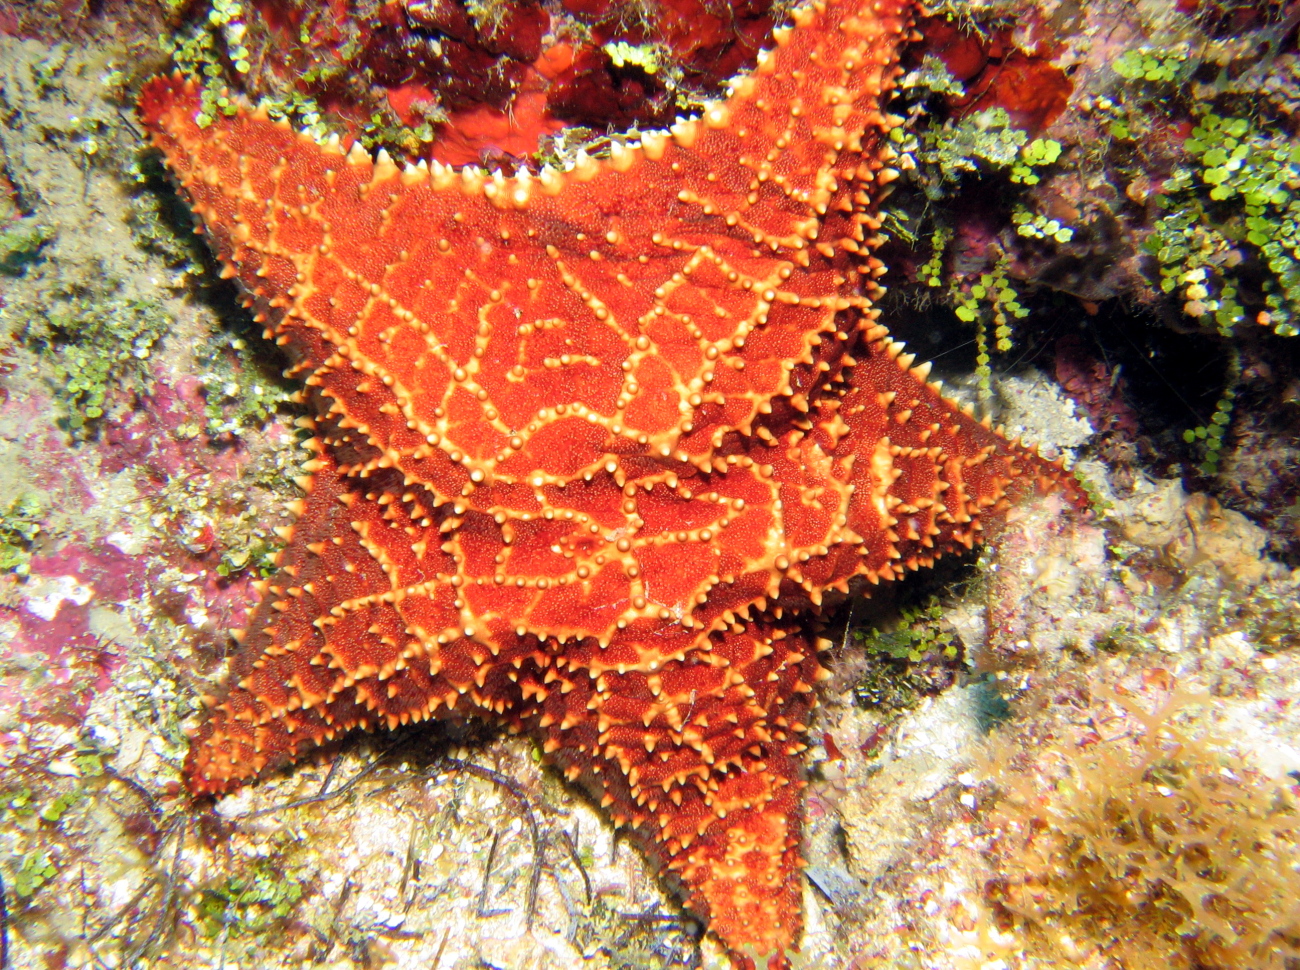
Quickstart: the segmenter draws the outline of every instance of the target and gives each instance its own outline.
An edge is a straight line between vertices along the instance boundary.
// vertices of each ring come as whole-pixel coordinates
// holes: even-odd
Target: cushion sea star
[[[185,773],[195,794],[223,793],[343,732],[474,713],[540,737],[546,757],[633,831],[737,961],[783,966],[801,930],[799,756],[821,667],[805,621],[827,590],[894,579],[974,540],[1017,482],[1069,483],[1063,471],[959,412],[877,323],[874,202],[893,173],[880,99],[891,88],[911,12],[908,0],[832,0],[798,9],[756,68],[699,119],[609,142],[606,159],[579,154],[568,170],[513,175],[410,165],[314,139],[248,110],[199,128],[197,87],[180,77],[149,82],[139,109],[226,266],[306,384],[313,453],[290,540],[232,664],[232,677],[194,740]]]

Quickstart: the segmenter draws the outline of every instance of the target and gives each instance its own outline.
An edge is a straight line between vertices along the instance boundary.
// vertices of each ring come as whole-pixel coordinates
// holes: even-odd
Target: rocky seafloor
[[[1085,514],[1050,496],[1018,505],[979,555],[826,613],[832,679],[822,687],[807,797],[805,931],[799,963],[817,968],[1296,967],[1300,953],[1300,606],[1300,337],[1291,336],[1299,295],[1296,4],[1047,2],[935,4],[905,65],[903,149],[912,165],[890,205],[886,322],[962,394],[1016,434],[1075,464],[1094,501]],[[0,967],[725,968],[727,960],[586,800],[541,766],[531,742],[459,724],[358,737],[212,805],[193,805],[179,781],[188,726],[275,552],[301,450],[283,366],[219,277],[132,116],[133,91],[170,59],[278,102],[298,123],[360,125],[373,142],[485,154],[513,109],[540,132],[654,121],[705,96],[758,47],[781,13],[770,5],[640,4],[641,22],[616,4],[445,4],[474,27],[458,34],[418,3],[331,6],[366,42],[299,46],[272,71],[284,24],[299,3],[55,4],[0,4]],[[487,82],[468,95],[426,47],[418,77],[392,66],[430,35],[465,46]],[[323,81],[328,56],[363,75],[350,115]],[[720,23],[708,45],[682,27],[706,13]]]

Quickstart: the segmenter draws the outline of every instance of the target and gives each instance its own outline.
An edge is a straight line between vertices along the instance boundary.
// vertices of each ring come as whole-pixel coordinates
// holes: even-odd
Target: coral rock
[[[407,166],[298,133],[251,110],[198,127],[199,93],[191,80],[155,79],[141,94],[141,113],[228,270],[308,388],[312,458],[289,542],[185,767],[194,793],[223,793],[353,728],[376,729],[434,717],[479,715],[540,737],[547,757],[629,827],[739,963],[784,966],[800,931],[800,759],[820,666],[807,623],[827,591],[895,579],[949,551],[968,549],[1017,484],[1066,482],[1065,473],[960,412],[876,323],[873,203],[892,175],[880,97],[890,89],[911,9],[901,0],[802,7],[757,68],[700,118],[612,145],[607,159],[579,155],[568,169],[513,174]]]

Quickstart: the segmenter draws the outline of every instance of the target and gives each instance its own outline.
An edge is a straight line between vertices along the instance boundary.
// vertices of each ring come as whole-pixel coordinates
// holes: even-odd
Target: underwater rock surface
[[[910,163],[891,198],[884,321],[966,401],[1079,471],[1095,507],[1082,516],[1051,497],[1018,506],[978,558],[829,612],[820,634],[834,642],[812,725],[801,961],[820,967],[1283,966],[1300,936],[1300,825],[1296,812],[1300,722],[1291,707],[1300,687],[1297,349],[1293,338],[1295,241],[1282,230],[1300,181],[1286,146],[1300,89],[1294,21],[1280,5],[999,2],[937,5],[912,48],[895,112],[910,119],[898,147]],[[272,99],[297,125],[343,123],[389,151],[428,153],[438,128],[391,91],[410,83],[367,76],[358,93],[278,51],[276,37],[301,36],[296,3],[105,4],[92,14],[42,2],[0,5],[0,862],[10,966],[728,967],[726,957],[584,798],[540,766],[528,742],[452,725],[355,739],[214,805],[194,805],[179,787],[186,734],[276,553],[303,454],[284,366],[219,277],[131,116],[135,91],[173,57],[214,82]],[[584,144],[691,109],[769,44],[781,10],[744,4],[714,11],[716,49],[683,41],[702,6],[656,4],[650,27],[631,29],[618,4],[503,5],[539,30],[534,47],[489,50],[491,6],[388,4],[367,30],[397,19],[425,45],[453,40],[457,13],[473,26],[457,43],[526,65],[537,76],[493,89],[531,107],[532,138],[491,147],[500,118],[478,113],[456,150],[495,166],[532,154],[542,133]],[[545,109],[546,52],[567,43],[572,55],[580,121]],[[1272,126],[1240,127],[1249,98]],[[395,41],[365,69],[393,69]]]

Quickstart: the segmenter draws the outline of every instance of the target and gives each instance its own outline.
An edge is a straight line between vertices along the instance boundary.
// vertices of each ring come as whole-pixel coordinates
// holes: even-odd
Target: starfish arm
[[[461,594],[455,559],[441,549],[444,522],[427,491],[403,488],[385,472],[363,479],[340,474],[336,454],[349,452],[344,432],[337,429],[312,441],[316,451],[305,498],[294,504],[298,515],[274,578],[262,584],[263,594],[231,662],[223,695],[206,699],[212,711],[193,739],[185,771],[195,794],[223,793],[262,773],[298,760],[314,747],[356,728],[391,728],[432,717],[478,713],[510,721],[530,710],[528,687],[542,681],[551,659],[535,639],[508,638],[505,651],[486,637]]]
[[[812,701],[812,684],[823,675],[810,639],[795,627],[761,623],[713,635],[707,647],[659,667],[654,673],[594,671],[583,663],[583,653],[572,654],[539,708],[544,753],[569,779],[585,786],[620,825],[628,825],[650,855],[683,890],[689,904],[739,960],[743,952],[777,956],[793,949],[801,926],[799,794],[803,787],[799,757]]]
[[[914,355],[904,353],[902,344],[891,340],[882,326],[865,332],[865,340],[842,396],[822,403],[812,437],[833,456],[849,496],[846,530],[860,541],[854,572],[873,582],[901,578],[905,570],[931,565],[937,556],[968,550],[980,539],[986,522],[1007,509],[1009,499],[1035,489],[1062,489],[1073,503],[1082,507],[1088,502],[1076,480],[1057,463],[1046,461],[1034,451],[1004,437],[942,395],[940,385],[928,382],[929,364],[914,365]],[[828,586],[833,580],[819,572],[813,582]]]
[[[332,471],[333,459],[317,447],[318,454],[309,465],[324,470],[305,482],[307,494],[296,506],[298,517],[289,547],[279,555],[279,571],[271,581],[257,583],[262,596],[245,629],[233,631],[241,647],[230,659],[221,695],[204,699],[210,713],[193,738],[185,770],[191,789],[197,793],[224,792],[265,771],[296,761],[303,752],[359,724],[363,712],[354,705],[348,711],[339,696],[345,675],[321,660],[327,642],[323,627],[330,606],[386,587],[385,577],[365,567],[368,558],[358,545],[356,532],[347,528],[346,508],[340,500],[348,492]]]

